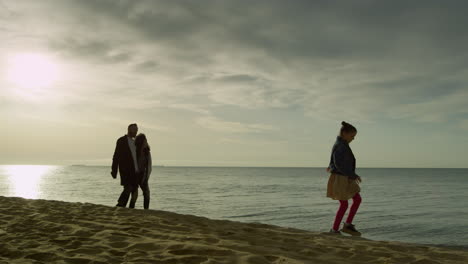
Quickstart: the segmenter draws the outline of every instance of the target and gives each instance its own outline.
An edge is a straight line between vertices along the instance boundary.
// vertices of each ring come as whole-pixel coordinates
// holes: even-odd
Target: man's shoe
[[[329,233],[338,235],[342,235],[342,233],[340,231],[332,229],[330,229]]]

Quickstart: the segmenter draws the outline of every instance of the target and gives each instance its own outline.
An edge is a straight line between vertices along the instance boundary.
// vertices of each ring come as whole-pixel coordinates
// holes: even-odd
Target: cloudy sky
[[[128,123],[138,122],[140,131],[147,134],[157,164],[194,166],[327,166],[332,145],[343,119],[355,125],[359,132],[352,146],[360,167],[468,167],[468,39],[467,1],[318,1],[245,0],[155,1],[52,1],[0,0],[0,120],[1,124],[0,164],[110,164],[117,137],[125,134]]]

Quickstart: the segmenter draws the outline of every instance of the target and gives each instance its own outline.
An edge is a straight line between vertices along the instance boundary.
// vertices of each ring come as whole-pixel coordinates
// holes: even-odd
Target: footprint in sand
[[[129,246],[129,244],[130,243],[121,241],[119,242],[112,242],[108,244],[111,248],[125,248]]]
[[[81,241],[76,240],[72,239],[74,240],[70,240],[64,247],[64,248],[69,249],[75,249],[81,247],[82,243]]]
[[[254,255],[250,255],[241,258],[241,262],[239,263],[244,263],[261,264],[271,264],[271,261],[270,261],[263,256]]]
[[[178,250],[184,248],[184,245],[182,244],[175,244],[173,245],[172,245],[168,247],[167,246],[167,250]]]
[[[188,257],[184,257],[169,259],[165,259],[165,262],[161,262],[164,263],[177,263],[192,264],[196,264],[203,263],[209,260],[207,257],[197,256],[186,256]]]
[[[409,263],[411,264],[441,264],[440,262],[431,260],[429,259],[422,259],[412,262]]]
[[[23,251],[14,250],[8,249],[2,249],[1,254],[2,257],[5,257],[9,259],[18,259],[24,256]]]
[[[30,254],[24,257],[30,259],[31,259],[39,261],[47,261],[47,262],[56,260],[58,257],[57,255],[53,253],[43,252],[40,252],[36,253]]]
[[[197,248],[195,249],[185,249],[173,250],[169,250],[168,253],[175,255],[198,255],[217,256],[225,256],[232,255],[235,253],[234,252],[230,250],[210,249]]]
[[[252,228],[243,228],[242,230],[248,233],[256,232],[256,230]]]
[[[103,251],[103,249],[102,248],[94,247],[83,247],[78,249],[69,251],[69,253],[75,254],[92,255],[98,255],[102,253]]]
[[[149,256],[148,252],[140,250],[138,250],[127,254],[125,257],[129,260],[137,258],[145,258]]]
[[[295,239],[287,238],[283,240],[285,243],[295,243],[293,244],[299,243],[299,241]],[[279,237],[278,239],[280,239]],[[276,240],[275,238],[274,240]]]
[[[71,234],[74,236],[81,237],[90,237],[94,235],[95,233],[95,232],[84,230],[78,230]]]
[[[28,242],[24,244],[23,243],[23,247],[31,249],[32,248],[36,248],[41,246],[41,244],[37,242],[33,241],[32,242]]]
[[[434,252],[435,253],[430,253],[426,256],[433,258],[437,258],[451,260],[453,260],[462,261],[466,259],[464,257],[453,254],[448,253],[444,253]]]
[[[126,251],[111,250],[107,251],[107,252],[113,256],[120,257],[121,257],[127,254],[127,252]],[[111,263],[113,262],[108,262]]]
[[[135,250],[152,251],[163,250],[165,247],[155,243],[138,243],[129,247],[130,250]]]
[[[96,262],[92,262],[90,259],[80,258],[68,258],[64,259],[65,263],[70,264],[87,264],[94,263]],[[111,263],[110,261],[109,263]]]
[[[230,236],[236,234],[235,232],[231,231],[227,231],[220,234],[222,236]]]
[[[275,256],[264,256],[267,260],[273,262],[279,259],[279,257]]]
[[[212,244],[216,244],[219,243],[220,240],[212,237],[206,237],[208,238],[204,238],[203,240],[208,243]]]

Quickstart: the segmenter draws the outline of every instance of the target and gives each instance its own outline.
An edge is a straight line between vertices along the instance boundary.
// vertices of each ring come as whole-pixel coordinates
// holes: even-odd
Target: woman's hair
[[[348,133],[357,132],[357,129],[352,125],[344,121],[342,121],[341,124],[342,126],[340,130],[340,135],[342,135],[344,133]]]
[[[137,151],[137,153],[140,153],[143,146],[143,143],[148,140],[147,139],[145,135],[146,134],[140,133],[142,134],[138,134],[135,139],[135,143]],[[150,150],[149,144],[148,146],[148,150]]]

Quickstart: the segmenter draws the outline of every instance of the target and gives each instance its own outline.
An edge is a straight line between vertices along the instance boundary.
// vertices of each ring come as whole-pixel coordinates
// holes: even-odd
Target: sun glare
[[[10,57],[8,63],[8,78],[10,82],[22,88],[26,88],[30,89],[37,88],[42,88],[50,86],[59,78],[59,70],[57,65],[52,58],[42,54],[28,53],[18,54]]]
[[[54,168],[54,166],[32,165],[10,165],[5,167],[6,173],[8,176],[10,182],[13,187],[12,194],[17,197],[30,198],[34,199],[39,197],[40,191],[40,184],[43,176],[51,172]]]

